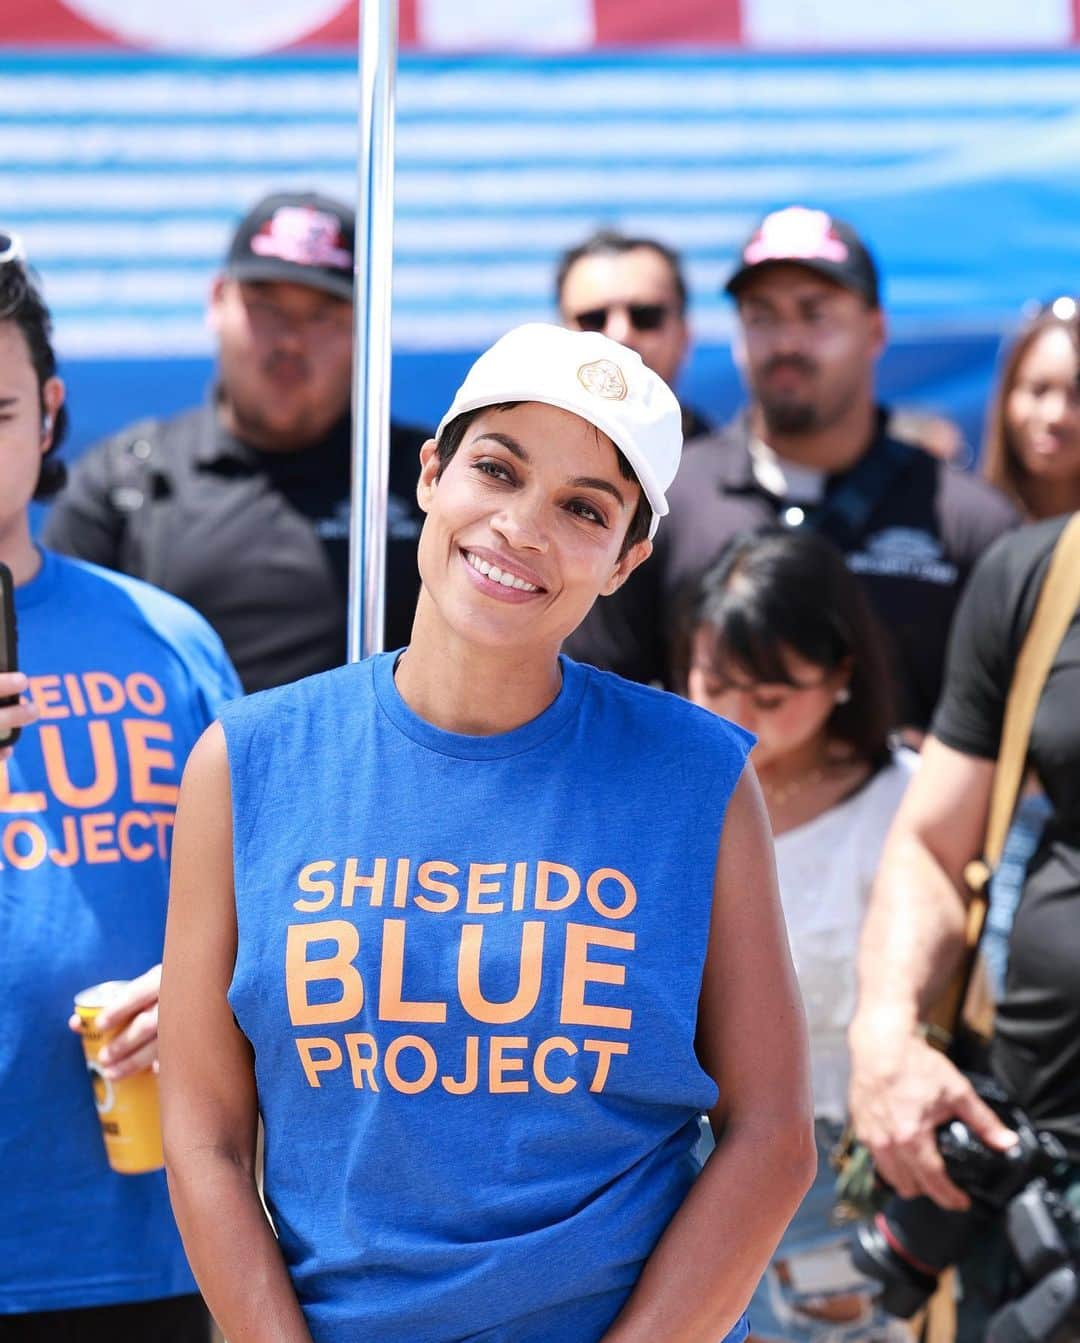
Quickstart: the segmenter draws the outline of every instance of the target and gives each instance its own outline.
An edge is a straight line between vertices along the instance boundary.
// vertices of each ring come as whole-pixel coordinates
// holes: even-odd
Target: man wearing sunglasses
[[[939,693],[948,630],[960,592],[976,559],[991,542],[1018,522],[1014,509],[996,490],[888,433],[888,413],[875,399],[875,368],[887,338],[877,267],[867,247],[850,226],[821,210],[793,206],[767,214],[750,235],[725,286],[739,314],[734,354],[749,394],[747,409],[724,431],[696,442],[669,497],[670,517],[658,537],[654,557],[613,596],[597,604],[566,646],[572,656],[636,679],[677,687],[681,680],[671,633],[681,594],[738,533],[781,527],[814,529],[838,546],[861,579],[889,635],[900,704],[899,725],[925,730]]]
[[[556,296],[562,324],[572,330],[599,331],[639,354],[645,364],[674,389],[690,343],[686,315],[688,292],[678,253],[655,239],[630,237],[612,230],[600,230],[562,255],[556,273]],[[708,432],[710,426],[691,408],[683,407],[684,441]]]

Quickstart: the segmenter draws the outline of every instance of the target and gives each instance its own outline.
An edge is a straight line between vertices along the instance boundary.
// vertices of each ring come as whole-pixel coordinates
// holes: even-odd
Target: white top
[[[749,445],[752,473],[760,486],[775,497],[789,499],[794,503],[818,504],[824,496],[827,476],[824,471],[796,463],[782,457],[760,439],[751,438]]]
[[[856,1005],[856,957],[859,933],[887,832],[919,757],[902,749],[856,793],[811,821],[776,837],[775,847],[781,897],[792,953],[808,1018],[815,1114],[841,1123],[845,1120],[849,1070],[846,1032]]]

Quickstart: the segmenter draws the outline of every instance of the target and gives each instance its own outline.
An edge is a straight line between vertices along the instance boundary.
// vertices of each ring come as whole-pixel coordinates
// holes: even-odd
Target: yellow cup
[[[148,1070],[117,1080],[106,1079],[97,1058],[102,1048],[117,1034],[118,1030],[98,1031],[95,1024],[98,1016],[126,984],[120,981],[112,981],[90,987],[75,995],[74,1006],[82,1026],[82,1040],[109,1164],[114,1171],[124,1174],[137,1174],[160,1169],[164,1163],[161,1134],[157,1080],[156,1074]]]

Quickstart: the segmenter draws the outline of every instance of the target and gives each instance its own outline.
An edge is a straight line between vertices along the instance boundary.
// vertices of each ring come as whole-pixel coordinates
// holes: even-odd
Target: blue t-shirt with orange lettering
[[[145,1300],[195,1291],[170,1210],[163,1173],[116,1175],[108,1166],[81,1043],[66,1025],[75,992],[102,981],[134,978],[161,960],[171,834],[181,768],[198,735],[240,689],[220,641],[201,617],[181,602],[141,582],[45,552],[38,576],[15,591],[19,656],[41,719],[22,734],[0,778],[0,1315]]]
[[[541,716],[508,733],[479,737],[444,732],[415,715],[397,693],[392,653],[237,702],[223,714],[232,781],[238,953],[228,999],[253,1048],[266,1140],[265,1192],[293,1282],[315,1343],[595,1343],[609,1327],[694,1178],[698,1114],[717,1103],[716,1086],[697,1060],[694,1042],[720,832],[752,739],[736,727],[674,697],[562,659],[562,690]]]

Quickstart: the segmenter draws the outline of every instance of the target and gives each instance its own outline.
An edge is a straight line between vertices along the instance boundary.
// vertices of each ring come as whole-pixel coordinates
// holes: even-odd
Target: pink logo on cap
[[[769,260],[814,259],[843,263],[849,258],[849,248],[834,234],[832,220],[825,212],[801,207],[790,207],[766,216],[758,231],[745,248],[743,258],[745,265],[755,265]]]
[[[345,246],[339,222],[334,215],[306,206],[281,206],[251,240],[251,250],[260,256],[277,258],[304,266],[325,266],[340,269],[351,269],[353,258]]]

